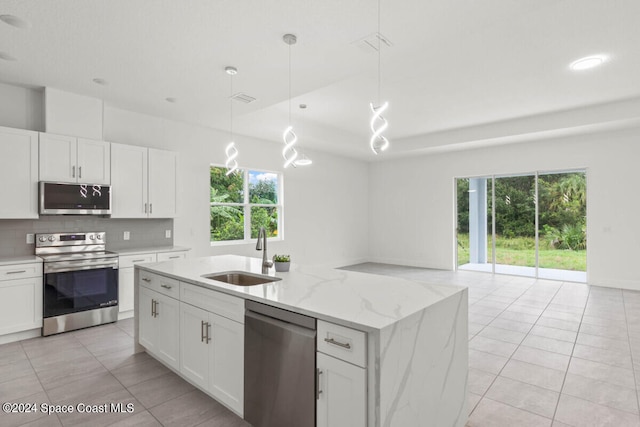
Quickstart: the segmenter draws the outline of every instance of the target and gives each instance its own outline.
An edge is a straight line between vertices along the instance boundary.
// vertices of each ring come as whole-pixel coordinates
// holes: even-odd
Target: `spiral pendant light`
[[[297,42],[297,37],[292,34],[286,34],[283,36],[283,40],[289,47],[289,124],[282,136],[285,146],[282,151],[282,155],[285,160],[284,165],[284,169],[291,165],[295,168],[296,164],[295,162],[298,156],[298,153],[295,147],[298,138],[293,130],[293,126],[291,124],[291,46]]]
[[[227,176],[235,172],[238,168],[237,158],[239,153],[234,141],[233,126],[233,76],[237,74],[237,68],[230,66],[225,67],[225,71],[230,77],[230,95],[229,99],[230,103],[230,141],[225,150],[226,157],[225,166],[227,170],[226,174]]]
[[[388,122],[382,114],[387,110],[389,103],[387,102],[381,103],[380,99],[381,76],[381,40],[382,36],[380,33],[380,0],[378,0],[378,12],[377,31],[376,36],[377,40],[378,66],[378,74],[377,78],[378,90],[378,101],[376,106],[372,101],[370,104],[371,113],[370,128],[372,133],[369,143],[371,149],[376,155],[387,149],[390,144],[384,133],[388,127]]]

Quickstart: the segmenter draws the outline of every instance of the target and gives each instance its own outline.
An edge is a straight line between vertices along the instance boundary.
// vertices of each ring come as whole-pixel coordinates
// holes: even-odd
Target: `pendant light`
[[[230,105],[230,141],[225,150],[226,158],[225,165],[227,169],[226,175],[227,176],[235,172],[238,168],[237,158],[239,153],[234,141],[233,126],[233,76],[237,74],[237,68],[230,66],[225,67],[225,71],[230,77],[230,95],[229,99]]]
[[[282,155],[285,160],[284,165],[284,169],[291,165],[296,168],[296,161],[298,153],[295,147],[294,147],[297,141],[297,136],[293,130],[293,126],[291,124],[291,46],[297,42],[297,37],[292,34],[283,34],[283,40],[289,47],[289,59],[288,57],[289,67],[288,71],[289,75],[289,109],[288,126],[283,133],[283,141],[285,145],[282,151]]]
[[[378,92],[377,106],[372,101],[370,104],[372,115],[370,122],[370,128],[372,133],[369,144],[374,154],[378,154],[387,149],[390,145],[388,140],[383,134],[388,127],[388,123],[382,114],[387,110],[389,103],[387,102],[381,103],[381,47],[382,49],[381,42],[382,36],[380,32],[380,0],[378,0],[377,31],[376,36],[377,40],[378,66],[377,86]]]

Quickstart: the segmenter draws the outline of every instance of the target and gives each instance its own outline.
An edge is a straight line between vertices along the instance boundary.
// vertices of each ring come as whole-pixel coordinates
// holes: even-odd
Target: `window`
[[[264,227],[269,238],[282,238],[282,175],[274,172],[243,169],[226,176],[226,167],[211,165],[210,170],[210,239],[211,243],[222,242],[247,242],[253,239],[257,238],[260,227]]]

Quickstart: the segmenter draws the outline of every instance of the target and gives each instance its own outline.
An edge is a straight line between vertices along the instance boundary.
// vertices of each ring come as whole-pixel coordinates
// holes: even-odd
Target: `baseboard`
[[[38,328],[30,330],[12,333],[0,336],[0,344],[4,344],[19,341],[37,337],[39,337],[43,334],[41,328]]]
[[[120,312],[118,314],[118,320],[122,320],[134,317],[134,310],[128,310],[130,311]]]

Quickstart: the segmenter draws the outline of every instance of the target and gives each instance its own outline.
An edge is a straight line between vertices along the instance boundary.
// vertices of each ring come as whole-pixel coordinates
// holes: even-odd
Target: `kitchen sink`
[[[249,286],[263,284],[281,280],[281,278],[244,272],[242,271],[230,271],[226,272],[222,272],[211,274],[202,275],[201,277],[239,286]]]

